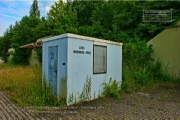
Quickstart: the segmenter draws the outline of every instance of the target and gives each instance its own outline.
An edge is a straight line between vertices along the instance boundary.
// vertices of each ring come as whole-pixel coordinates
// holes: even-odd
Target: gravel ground
[[[5,119],[9,117],[15,117],[23,119],[67,119],[71,120],[84,119],[128,119],[126,120],[133,119],[138,119],[136,120],[143,119],[165,119],[180,120],[180,86],[175,86],[177,87],[168,87],[152,88],[144,90],[140,90],[132,93],[122,93],[122,98],[120,99],[106,98],[101,98],[97,100],[88,102],[86,102],[73,106],[61,108],[56,107],[52,108],[53,107],[49,108],[46,107],[40,108],[42,110],[36,110],[24,108],[21,108],[16,106],[11,102],[9,100],[4,93],[1,92],[0,97],[0,119]]]
[[[100,99],[95,101],[81,104],[79,107],[83,106],[87,107],[87,109],[79,110],[80,112],[80,116],[81,116],[85,115],[90,117],[91,118],[113,119],[180,119],[180,87],[171,88],[169,87],[166,87],[162,88],[158,88],[154,89],[152,88],[147,90],[143,90],[132,93],[124,93],[122,94],[122,98],[120,100],[109,98],[104,99]],[[92,110],[88,109],[88,105],[90,109],[90,107],[97,107],[101,105],[102,109],[96,109]]]

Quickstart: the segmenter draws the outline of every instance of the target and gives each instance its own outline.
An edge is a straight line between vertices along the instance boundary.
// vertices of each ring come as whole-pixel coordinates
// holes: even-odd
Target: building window
[[[107,71],[107,47],[106,46],[94,45],[93,60],[93,73],[95,74],[106,73]]]

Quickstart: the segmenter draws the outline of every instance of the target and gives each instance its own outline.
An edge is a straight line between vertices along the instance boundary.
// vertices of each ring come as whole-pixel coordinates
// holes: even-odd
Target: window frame
[[[94,44],[93,47],[93,74],[106,74],[107,72],[107,46],[102,45],[98,45]],[[105,65],[106,63],[105,71],[101,72],[96,72],[94,71],[95,61],[94,63],[95,59],[94,61],[95,57],[94,55],[95,53],[95,47],[97,46],[105,48],[105,50],[106,54],[105,52],[106,57],[106,61]]]

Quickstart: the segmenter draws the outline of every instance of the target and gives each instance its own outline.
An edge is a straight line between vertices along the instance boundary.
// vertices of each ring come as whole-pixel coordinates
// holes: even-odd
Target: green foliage
[[[152,46],[148,46],[148,48],[145,41],[142,41],[138,39],[135,40],[138,42],[132,43],[126,43],[124,44],[123,53],[123,58],[125,63],[129,64],[129,65],[133,63],[135,65],[137,65],[142,67],[145,65],[143,64],[148,64],[148,63],[153,61],[153,58],[152,60],[151,55],[153,52]]]
[[[11,46],[12,38],[11,36],[13,35],[13,31],[14,29],[12,25],[11,24],[4,34],[4,36],[2,37],[0,37],[0,57],[3,57],[3,61],[4,59],[6,63],[7,61],[8,53],[7,55],[8,50]]]
[[[135,43],[126,43],[124,44],[123,55],[123,74],[122,78],[123,78],[122,86],[122,90],[125,90],[126,92],[130,92],[136,89],[150,86],[151,85],[160,81],[167,82],[169,82],[173,80],[163,67],[161,63],[159,61],[155,63],[151,57],[152,52],[153,54],[153,46],[147,46],[145,42],[145,41],[136,40],[138,41]]]
[[[158,80],[159,81],[163,81],[168,82],[172,81],[172,77],[169,75],[167,71],[168,67],[168,66],[163,65],[165,66],[163,67],[161,62],[159,61],[157,61],[157,62],[150,66],[151,65],[147,66],[150,68],[147,68],[151,70],[152,78],[157,81]]]
[[[91,95],[91,77],[88,77],[87,75],[86,81],[83,88],[82,93],[81,91],[80,96],[78,92],[78,95],[74,95],[73,93],[69,95],[68,103],[72,104],[76,104],[83,101],[88,100],[90,100],[92,96]]]
[[[35,48],[36,54],[37,54],[36,59],[40,62],[38,63],[42,63],[42,48]]]
[[[150,78],[148,73],[148,69],[145,67],[141,68],[143,67],[139,67],[139,70],[134,73],[134,77],[135,83],[140,85],[141,86],[150,84],[150,83],[153,81],[148,78]]]
[[[104,2],[100,0],[101,1],[86,1],[74,0],[72,3],[72,10],[77,13],[76,16],[77,14],[77,18],[79,25],[80,26],[84,26],[88,25],[86,26],[91,26],[92,24],[92,19],[91,21],[93,14],[93,13],[96,9],[97,7],[98,9],[98,6],[103,4]]]
[[[89,79],[87,75],[86,83],[84,85],[82,92],[79,97],[80,101],[85,100],[90,100],[91,98],[91,79],[90,77]]]
[[[73,103],[74,99],[75,99],[73,93],[69,95],[68,103]]]
[[[77,19],[76,12],[73,12],[71,5],[71,4],[62,3],[64,2],[62,0],[58,0],[51,8],[48,14],[48,19],[50,23],[50,26],[52,30],[52,35],[57,35],[70,32],[73,33],[77,33],[77,28],[76,30],[77,23]]]
[[[150,85],[152,82],[153,78],[151,78],[150,73],[151,69],[149,69],[149,65],[152,66],[153,66],[153,60],[151,57],[151,55],[153,52],[152,46],[147,46],[145,41],[140,41],[138,38],[136,43],[128,43],[124,44],[123,54],[124,58],[123,69],[123,78],[122,89],[124,89],[128,92],[134,89],[139,86],[141,87],[145,85]]]
[[[53,94],[52,89],[53,88],[49,87],[45,84],[44,83],[43,89],[39,90],[40,94],[39,92],[39,98],[38,98],[42,103],[42,105],[55,106],[62,106],[66,105],[66,100],[64,99],[60,99],[60,100]]]
[[[35,18],[40,18],[40,12],[38,8],[38,4],[37,0],[34,0],[29,13],[30,13],[30,17]]]
[[[43,17],[42,17],[39,22],[37,26],[36,24],[36,27],[34,27],[33,32],[33,36],[37,41],[37,39],[52,35],[52,31],[53,31],[51,27],[50,22]]]
[[[120,87],[120,83],[116,82],[116,80],[113,80],[112,82],[112,78],[110,78],[109,83],[103,83],[104,86],[103,90],[104,88],[103,94],[104,96],[116,98],[120,98],[120,93],[119,95]]]
[[[28,65],[28,59],[27,61],[28,56],[30,53],[31,52],[30,49],[26,49],[23,51],[22,49],[18,48],[16,48],[15,51],[16,52],[12,54],[13,56],[11,62],[14,64],[27,65]]]

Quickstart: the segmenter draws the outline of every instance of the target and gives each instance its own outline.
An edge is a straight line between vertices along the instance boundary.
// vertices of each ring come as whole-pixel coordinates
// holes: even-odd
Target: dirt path
[[[103,119],[175,119],[179,120],[180,118],[180,87],[175,87],[177,88],[167,88],[149,89],[144,91],[140,91],[133,93],[123,93],[122,95],[122,99],[105,98],[90,102],[82,103],[76,106],[72,106],[67,109],[66,107],[62,108],[55,107],[53,108],[49,108],[45,107],[41,108],[38,108],[39,110],[26,107],[27,108],[21,108],[16,106],[12,103],[4,92],[0,92],[0,119],[15,119],[13,118],[20,119],[76,119],[98,119],[96,118]]]

